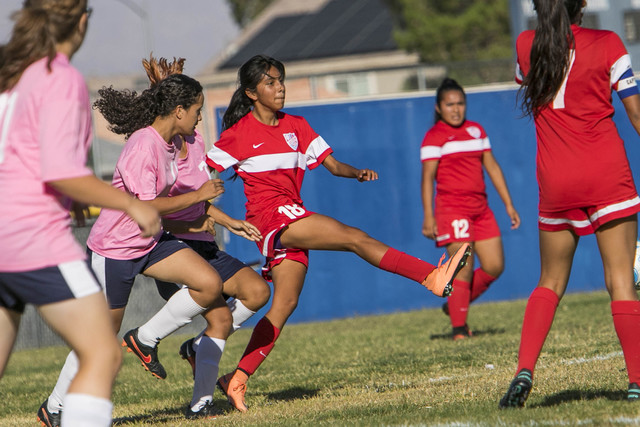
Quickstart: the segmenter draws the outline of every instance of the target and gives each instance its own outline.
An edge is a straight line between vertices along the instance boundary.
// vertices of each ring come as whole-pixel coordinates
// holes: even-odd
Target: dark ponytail
[[[187,109],[198,101],[203,89],[198,81],[183,74],[173,74],[158,82],[153,86],[139,94],[134,91],[125,90],[121,91],[106,87],[99,90],[100,97],[94,102],[93,107],[99,110],[109,123],[109,129],[117,134],[122,134],[129,138],[133,132],[151,125],[159,117],[166,117],[179,105]]]
[[[48,67],[56,56],[56,44],[67,40],[74,34],[81,17],[86,12],[87,0],[26,0],[22,9],[12,14],[11,18],[14,22],[12,34],[8,43],[0,47],[0,93],[13,88],[20,78],[25,69],[34,62],[44,57],[48,58]]]
[[[441,83],[438,87],[436,91],[436,106],[439,106],[444,96],[444,94],[450,91],[459,91],[463,96],[466,101],[466,94],[463,89],[456,80],[446,77]],[[434,112],[434,124],[443,119],[436,109]]]
[[[538,20],[530,56],[530,69],[524,79],[521,90],[522,98],[522,108],[525,114],[538,114],[542,108],[552,102],[563,82],[571,60],[571,50],[576,45],[571,28],[571,24],[579,22],[581,15],[582,0],[533,0]]]
[[[251,99],[246,94],[246,90],[255,91],[259,82],[272,66],[276,68],[280,73],[282,81],[285,76],[284,65],[279,61],[265,55],[256,55],[243,64],[238,71],[238,86],[231,99],[229,105],[224,114],[222,122],[222,129],[223,131],[231,127],[243,117],[250,112],[253,104]]]

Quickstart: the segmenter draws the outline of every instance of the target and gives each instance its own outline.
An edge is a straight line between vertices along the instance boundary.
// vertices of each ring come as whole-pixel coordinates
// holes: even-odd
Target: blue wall
[[[443,252],[421,234],[423,216],[420,194],[421,167],[419,149],[424,134],[433,122],[434,96],[417,97],[285,108],[285,112],[304,116],[312,126],[332,147],[336,158],[357,167],[375,169],[381,178],[376,182],[360,183],[355,180],[334,177],[322,167],[306,172],[302,193],[306,208],[330,216],[360,229],[391,246],[435,264]],[[523,221],[519,230],[512,230],[503,204],[487,178],[489,201],[502,231],[506,260],[505,272],[478,302],[527,298],[539,278],[539,261],[537,227],[537,185],[535,175],[535,137],[533,123],[516,108],[516,90],[468,93],[468,118],[481,123],[489,135],[495,155],[503,170],[515,205]],[[361,314],[375,314],[439,306],[443,301],[412,281],[377,269],[350,253],[316,251],[311,253],[309,271],[299,305],[291,320],[297,322],[338,318]],[[568,292],[604,289],[602,268],[594,236],[583,237],[576,254]],[[219,205],[232,216],[244,218],[244,196],[241,180],[226,182],[226,190]],[[638,158],[638,139],[616,97],[617,121],[631,160]],[[225,246],[228,252],[244,261],[253,262],[262,259],[255,245],[233,235]],[[225,172],[223,178],[232,175]]]

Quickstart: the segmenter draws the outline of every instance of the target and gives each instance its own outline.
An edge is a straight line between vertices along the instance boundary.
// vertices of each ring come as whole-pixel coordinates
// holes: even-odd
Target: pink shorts
[[[471,242],[483,240],[500,236],[500,230],[491,209],[487,206],[484,210],[475,214],[465,214],[446,210],[443,212],[436,212],[436,222],[438,233],[436,237],[436,244],[438,247],[445,246],[453,242]]]
[[[293,248],[286,248],[282,247],[279,240],[280,232],[291,223],[314,214],[314,212],[306,210],[304,207],[298,204],[289,204],[276,208],[271,216],[266,220],[262,216],[263,222],[257,226],[264,237],[262,241],[256,242],[262,254],[266,259],[265,264],[262,269],[262,275],[267,280],[271,280],[271,270],[285,259],[296,261],[301,263],[308,267],[308,250]]]
[[[561,211],[549,212],[539,211],[538,224],[540,230],[547,231],[573,230],[577,235],[582,236],[594,233],[599,227],[608,222],[635,214],[640,211],[640,197],[634,197],[634,198],[618,202],[572,209]]]

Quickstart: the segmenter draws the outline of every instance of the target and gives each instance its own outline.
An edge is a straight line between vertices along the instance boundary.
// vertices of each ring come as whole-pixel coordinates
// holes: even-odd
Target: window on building
[[[624,34],[626,42],[631,43],[636,43],[640,42],[640,10],[631,10],[624,12],[623,22],[624,24]]]
[[[598,15],[595,13],[585,13],[583,16],[581,26],[585,28],[598,29],[600,28]],[[526,20],[527,29],[535,29],[537,24],[537,18],[534,16]]]
[[[333,90],[337,91],[349,96],[357,96],[370,95],[372,92],[372,87],[368,73],[356,73],[350,74],[336,75],[329,80]]]

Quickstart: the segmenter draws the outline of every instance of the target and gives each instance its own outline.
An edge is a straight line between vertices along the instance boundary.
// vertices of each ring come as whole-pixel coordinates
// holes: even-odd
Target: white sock
[[[232,314],[233,322],[233,328],[232,332],[237,331],[245,321],[249,319],[256,312],[249,309],[239,300],[235,298],[232,298],[227,301],[227,304]]]
[[[63,402],[64,398],[67,393],[70,384],[78,371],[78,358],[72,350],[68,355],[64,364],[61,370],[56,384],[48,399],[47,408],[50,413],[57,413],[63,409]]]
[[[148,346],[155,347],[159,341],[172,333],[181,327],[191,322],[192,318],[204,312],[207,309],[198,305],[193,299],[189,293],[188,288],[184,287],[173,295],[162,308],[148,321],[138,329],[138,338],[141,343]]]
[[[203,335],[196,353],[196,364],[193,395],[191,405],[192,411],[197,412],[207,401],[211,403],[218,376],[219,364],[227,340],[213,338]]]
[[[113,404],[107,399],[101,398],[90,395],[77,393],[70,393],[66,395],[64,402],[64,408],[61,418],[61,425],[67,427],[107,427],[111,426]]]

